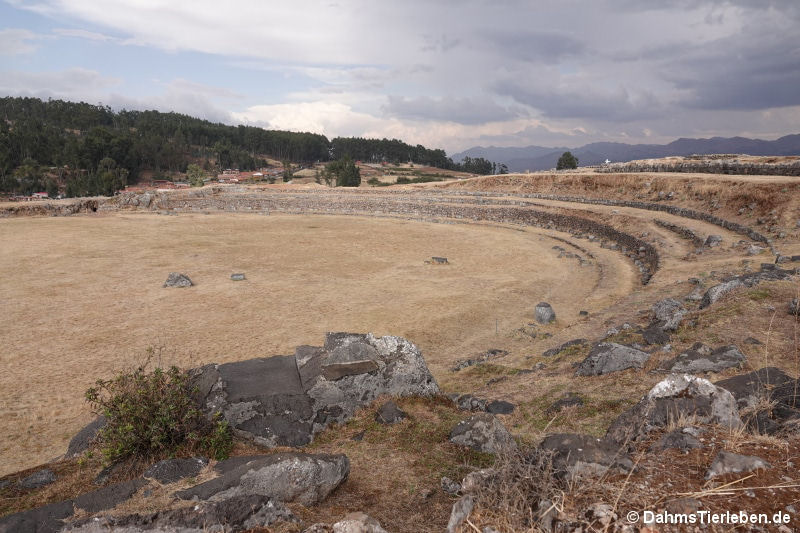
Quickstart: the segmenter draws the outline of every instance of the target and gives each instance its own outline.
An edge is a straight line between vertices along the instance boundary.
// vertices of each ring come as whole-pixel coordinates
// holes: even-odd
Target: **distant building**
[[[42,199],[48,199],[49,197],[48,193],[46,192],[36,192],[31,195],[33,199],[41,200]]]

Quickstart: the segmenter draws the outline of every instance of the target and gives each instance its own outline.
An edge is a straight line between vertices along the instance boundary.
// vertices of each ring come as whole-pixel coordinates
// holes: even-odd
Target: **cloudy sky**
[[[222,122],[345,136],[393,137],[453,152],[473,146],[577,146],[601,140],[658,143],[681,137],[748,136],[769,139],[800,131],[800,0],[334,0],[320,1],[298,0],[0,0],[0,95],[28,95],[101,103],[115,108],[172,110]]]

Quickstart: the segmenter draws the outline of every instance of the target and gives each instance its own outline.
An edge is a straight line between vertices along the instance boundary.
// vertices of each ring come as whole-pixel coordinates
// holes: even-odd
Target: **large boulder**
[[[652,309],[655,317],[655,321],[659,323],[659,327],[665,331],[676,331],[687,311],[680,302],[672,298],[668,298],[660,301],[653,305]]]
[[[600,375],[632,368],[642,368],[649,358],[650,354],[631,347],[615,343],[610,343],[602,342],[595,345],[591,350],[588,356],[581,362],[576,371],[576,375],[581,376],[589,376]]]
[[[36,508],[29,510],[0,517],[0,533],[18,533],[22,532],[43,533],[56,533],[64,527],[64,520],[73,515],[74,509],[72,499],[67,501],[59,502]]]
[[[431,396],[439,393],[439,388],[417,347],[403,338],[390,336],[376,337],[370,334],[328,333],[324,347],[301,346],[297,348],[294,355],[255,359],[218,365],[207,365],[189,372],[197,391],[196,398],[209,417],[220,412],[237,434],[265,446],[301,446],[311,442],[314,435],[332,423],[346,421],[359,408],[382,396]]]
[[[458,423],[450,433],[450,442],[468,447],[481,452],[495,454],[516,449],[516,444],[512,436],[499,420],[494,415],[487,413],[478,413],[465,420]]]
[[[162,484],[167,484],[198,475],[208,464],[208,459],[197,457],[191,458],[178,458],[166,459],[158,462],[151,466],[144,472],[143,477],[149,479],[153,479]]]
[[[306,505],[313,505],[322,501],[348,477],[350,468],[349,461],[345,455],[315,455],[300,453],[277,453],[272,455],[241,457],[235,457],[218,463],[213,469],[221,475],[209,481],[176,493],[180,499],[197,499],[205,501],[221,501],[234,497],[253,495],[267,497],[283,502],[296,502]]]
[[[727,390],[716,386],[706,379],[689,375],[671,375],[657,384],[634,406],[620,415],[611,425],[606,434],[606,438],[620,445],[631,444],[645,436],[654,429],[667,427],[671,422],[676,422],[683,418],[692,418],[698,424],[717,424],[731,428],[738,428],[742,425],[735,399]]]
[[[573,478],[588,476],[600,476],[604,474],[610,469],[627,472],[632,470],[634,466],[633,462],[625,449],[615,442],[588,435],[563,433],[548,435],[539,446],[540,449],[553,454],[553,466],[557,473]]]
[[[676,373],[687,373],[692,374],[712,372],[720,372],[728,368],[739,368],[746,362],[746,356],[734,345],[724,346],[713,350],[697,342],[692,348],[674,358],[663,365],[663,369]]]
[[[549,303],[545,302],[541,302],[535,306],[535,318],[538,323],[543,324],[548,324],[552,322],[556,319],[556,315],[552,307]]]

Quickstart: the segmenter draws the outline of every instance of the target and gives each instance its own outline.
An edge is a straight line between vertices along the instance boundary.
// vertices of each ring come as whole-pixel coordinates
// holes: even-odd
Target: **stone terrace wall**
[[[800,176],[800,162],[784,163],[766,163],[744,162],[725,160],[706,160],[704,161],[686,161],[655,163],[634,162],[613,164],[597,168],[595,172],[608,173],[634,173],[649,172],[653,173],[668,172],[722,174]]]

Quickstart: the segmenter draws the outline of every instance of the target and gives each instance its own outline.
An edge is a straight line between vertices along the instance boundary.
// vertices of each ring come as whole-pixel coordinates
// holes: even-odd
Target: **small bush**
[[[147,373],[144,365],[131,372],[124,372],[109,380],[98,380],[95,386],[86,391],[86,398],[96,413],[104,415],[108,422],[98,435],[98,442],[106,461],[112,463],[131,458],[147,458],[173,456],[181,451],[206,453],[218,460],[226,458],[232,449],[232,434],[227,422],[218,419],[213,422],[208,421],[192,399],[192,390],[187,375],[174,366],[165,371],[159,367]]]

